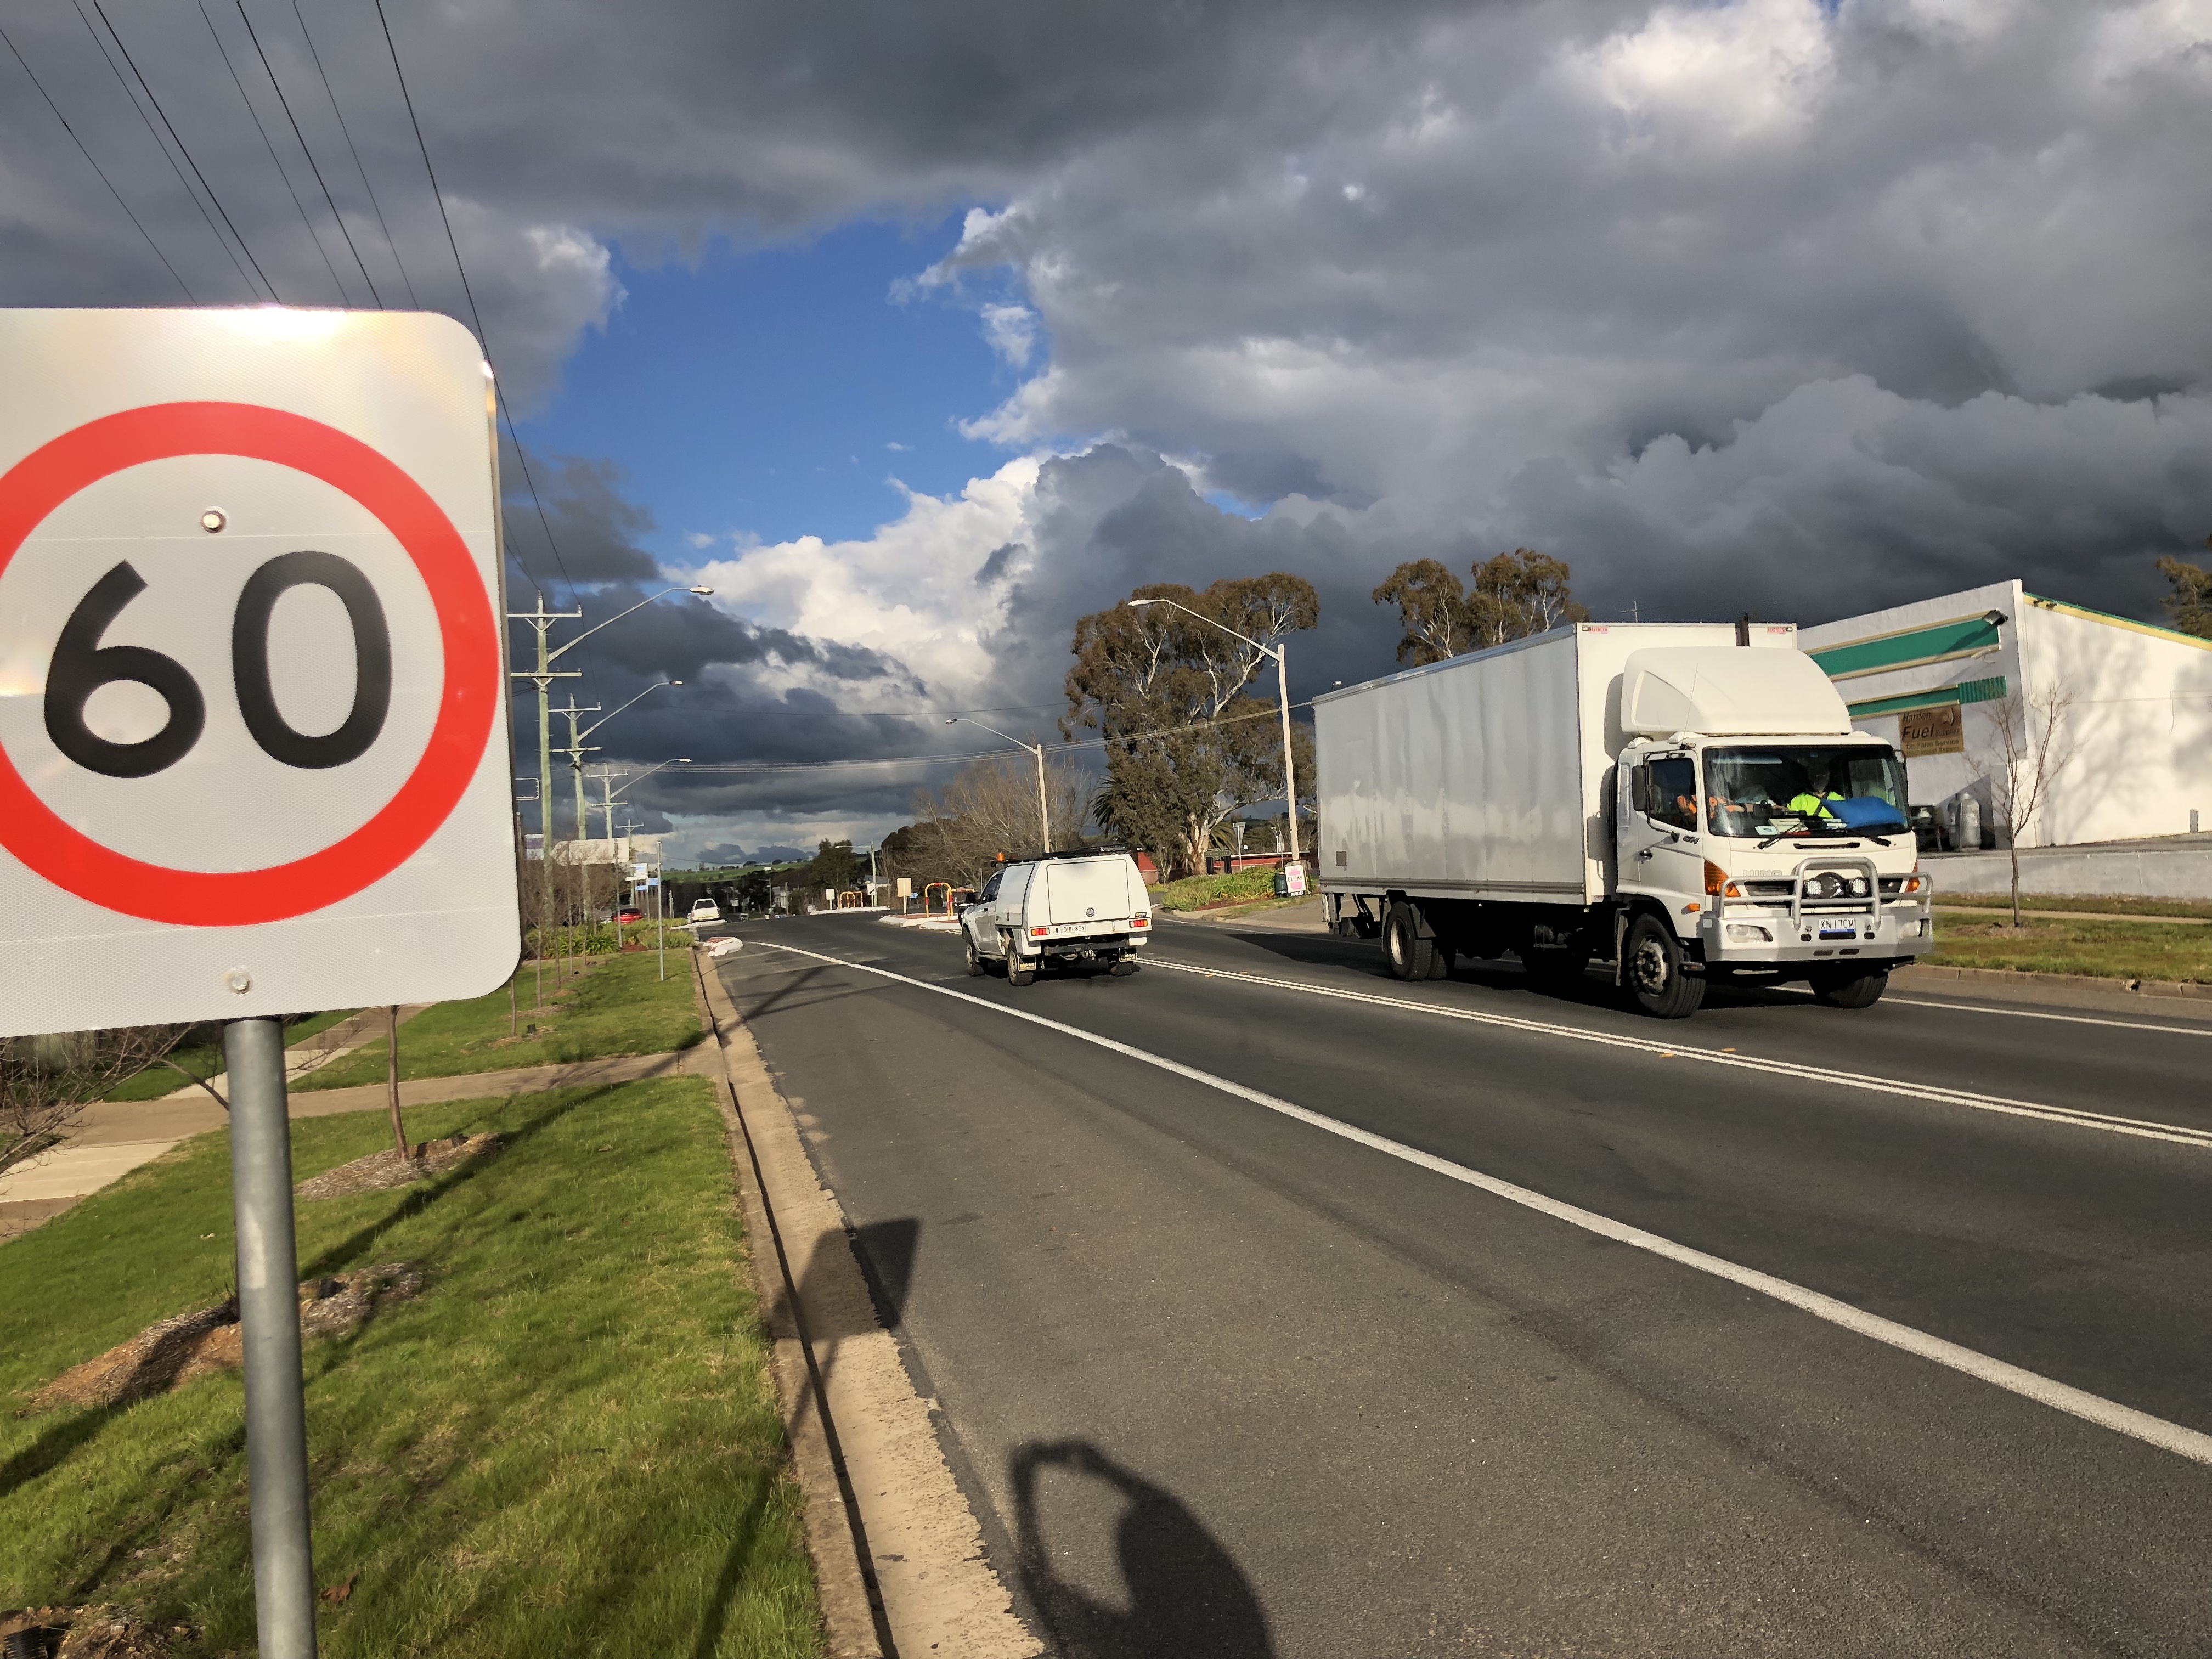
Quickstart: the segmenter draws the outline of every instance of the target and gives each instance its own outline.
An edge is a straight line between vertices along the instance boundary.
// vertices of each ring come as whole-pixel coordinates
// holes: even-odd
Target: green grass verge
[[[1273,897],[1275,871],[1271,868],[1249,868],[1227,874],[1189,878],[1151,890],[1154,908],[1165,910],[1185,911],[1234,900]]]
[[[2023,910],[2086,912],[2131,915],[2193,917],[2212,920],[2212,902],[2105,896],[2047,896],[2022,894],[2021,902]],[[2010,910],[2010,895],[1945,893],[1939,884],[1935,900],[1939,905]]]
[[[516,984],[515,1004],[525,1035],[510,1037],[509,993],[505,988],[477,1000],[440,1004],[414,1017],[400,1030],[400,1070],[402,1078],[442,1077],[615,1055],[656,1054],[689,1048],[702,1036],[696,1004],[689,945],[671,945],[665,981],[654,952],[586,957],[583,975],[556,988],[549,965],[545,1013],[537,1013],[534,973],[526,967]],[[388,1039],[380,1038],[293,1082],[295,1093],[382,1082],[386,1074]]]
[[[301,1277],[404,1258],[426,1264],[432,1281],[421,1300],[387,1306],[353,1337],[311,1345],[305,1358],[318,1583],[354,1584],[346,1601],[318,1608],[325,1659],[622,1653],[777,1658],[819,1653],[818,1613],[732,1200],[724,1133],[707,1082],[688,1078],[410,1109],[410,1128],[427,1136],[490,1129],[513,1137],[501,1156],[426,1186],[301,1206]],[[203,1630],[195,1654],[241,1656],[254,1650],[241,1385],[224,1374],[130,1407],[0,1415],[0,1607],[112,1601]],[[221,1298],[231,1284],[230,1168],[224,1136],[201,1135],[0,1250],[0,1394],[14,1398],[162,1317]],[[382,1115],[364,1112],[294,1123],[295,1172],[306,1176],[384,1146]]]
[[[220,1026],[198,1028],[168,1056],[175,1064],[203,1079],[211,1079],[225,1069]],[[159,1098],[190,1085],[170,1067],[159,1065],[144,1069],[105,1097],[111,1101],[141,1101]],[[356,1010],[347,1009],[296,1016],[285,1021],[285,1040],[288,1046],[303,1041],[350,1017]]]
[[[1936,921],[1936,951],[1921,960],[1939,965],[2147,980],[2212,981],[2212,930],[2147,922],[2027,920],[2016,933],[2002,915],[1984,919],[1939,914]]]

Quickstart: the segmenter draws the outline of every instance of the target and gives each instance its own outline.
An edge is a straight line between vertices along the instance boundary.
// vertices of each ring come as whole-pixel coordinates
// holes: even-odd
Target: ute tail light
[[[1040,938],[1048,936],[1050,931],[1048,927],[1032,927],[1030,932],[1032,936]]]
[[[1151,921],[1148,915],[1139,914],[1132,918],[1132,927],[1148,927]]]

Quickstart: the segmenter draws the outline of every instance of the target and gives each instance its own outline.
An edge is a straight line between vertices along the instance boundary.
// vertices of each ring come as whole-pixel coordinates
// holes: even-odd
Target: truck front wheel
[[[1862,1009],[1874,1005],[1884,994],[1888,975],[1887,970],[1869,971],[1853,967],[1823,969],[1811,975],[1810,981],[1816,1000],[1827,1006],[1847,1009]]]
[[[1686,974],[1685,952],[1670,927],[1662,920],[1647,914],[1637,917],[1630,923],[1624,945],[1623,979],[1638,1006],[1647,1013],[1661,1018],[1684,1018],[1693,1013],[1701,1005],[1705,988],[1704,979]]]
[[[1419,981],[1434,976],[1436,940],[1419,937],[1417,915],[1412,906],[1403,902],[1392,903],[1385,918],[1382,933],[1383,950],[1391,975],[1401,981]]]

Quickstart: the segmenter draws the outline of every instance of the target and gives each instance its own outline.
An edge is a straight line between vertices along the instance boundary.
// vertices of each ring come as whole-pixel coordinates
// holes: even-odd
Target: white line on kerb
[[[1588,1231],[1718,1278],[1811,1314],[1817,1318],[2192,1461],[2212,1467],[2212,1437],[1869,1313],[1827,1296],[1486,1174],[1224,1078],[1066,1024],[890,970],[785,945],[768,945],[770,948],[875,975],[1040,1026],[1201,1084],[1329,1133]]]
[[[1837,1070],[1501,1014],[1444,1007],[1439,1005],[1152,957],[1152,967],[1342,1000],[1370,1004],[1401,1012],[1510,1029],[1651,1054],[1778,1074],[1802,1081],[1899,1096],[2212,1150],[2212,1130],[2142,1120]]]

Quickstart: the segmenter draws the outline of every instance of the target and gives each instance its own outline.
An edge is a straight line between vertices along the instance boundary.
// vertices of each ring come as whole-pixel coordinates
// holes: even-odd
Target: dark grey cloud
[[[1395,632],[1365,593],[1401,558],[1473,559],[1525,544],[1567,557],[1599,613],[1817,618],[2005,575],[2105,609],[2148,612],[2156,553],[2196,551],[2212,521],[2212,337],[2201,315],[2212,238],[2212,33],[2199,7],[2160,0],[1521,0],[1438,5],[975,0],[909,9],[548,3],[514,11],[392,0],[388,8],[504,386],[525,406],[552,391],[562,360],[619,301],[610,260],[684,258],[708,239],[799,239],[848,217],[974,210],[961,251],[914,289],[951,304],[1026,305],[999,333],[1050,343],[1015,397],[975,426],[1029,458],[863,543],[743,550],[711,609],[663,601],[594,640],[580,695],[611,708],[657,676],[684,678],[609,727],[636,755],[790,760],[945,750],[945,708],[1054,702],[1073,619],[1150,581],[1297,569],[1323,592],[1323,626],[1291,647],[1302,690],[1387,665]],[[216,10],[225,56],[192,9],[109,13],[247,244],[288,300],[384,295],[469,315],[374,14],[320,0],[302,6],[363,163],[357,173],[290,8],[247,2],[354,241],[337,234],[234,14]],[[0,57],[0,301],[172,304],[181,295],[9,58]],[[242,300],[253,291],[67,0],[25,0],[7,19],[13,37],[198,298]],[[608,465],[544,457],[539,478],[553,532],[595,617],[653,586],[643,516]],[[651,781],[739,812],[896,812],[911,787],[829,772]],[[533,517],[510,508],[509,530],[538,580],[556,582]],[[236,66],[283,161],[273,165],[230,69]],[[1255,522],[1208,503],[1219,492],[1273,510]]]

